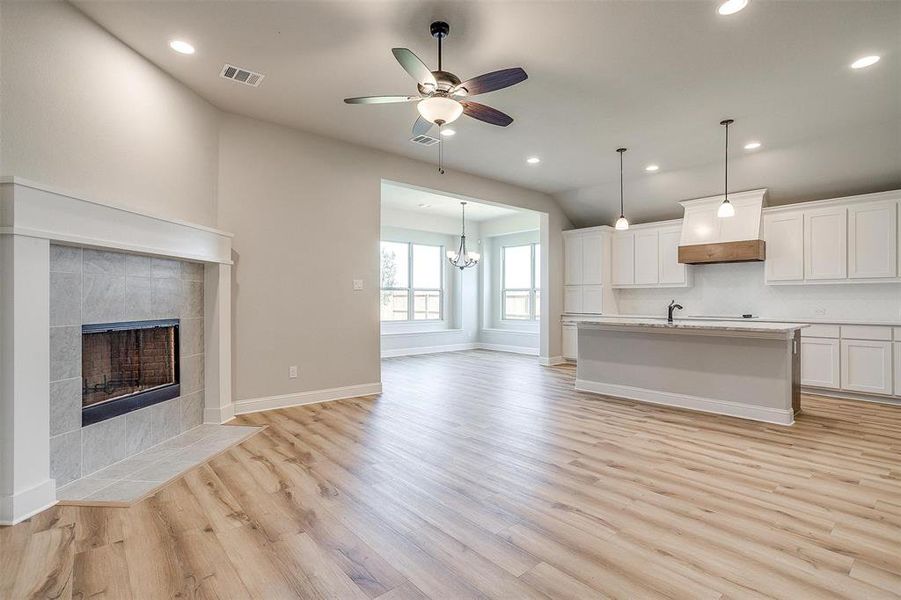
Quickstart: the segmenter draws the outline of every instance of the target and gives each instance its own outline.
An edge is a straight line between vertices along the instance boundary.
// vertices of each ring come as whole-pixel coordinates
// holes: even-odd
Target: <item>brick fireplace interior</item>
[[[161,320],[120,323],[83,325],[82,330],[82,399],[83,425],[94,423],[176,397],[179,393],[178,332],[179,320]]]

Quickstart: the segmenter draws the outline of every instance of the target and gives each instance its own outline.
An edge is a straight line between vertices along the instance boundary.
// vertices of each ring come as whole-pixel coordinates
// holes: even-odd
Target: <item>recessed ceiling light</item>
[[[762,144],[758,141],[752,141],[745,144],[744,147],[745,150],[755,150],[760,148]]]
[[[734,14],[740,11],[746,7],[748,3],[748,0],[726,0],[719,5],[717,12],[721,15],[726,16]]]
[[[533,156],[526,159],[526,162],[531,165],[535,165],[540,163],[541,161],[540,157]]]
[[[168,43],[171,49],[182,54],[188,54],[186,55],[194,54],[195,50],[194,46],[187,42],[180,40],[172,40]]]
[[[659,166],[655,164],[650,164],[645,167],[646,172],[655,172],[659,170]]]
[[[456,131],[453,129],[448,129],[443,129],[439,132],[443,136],[448,137],[452,136],[456,134]]]
[[[860,69],[868,67],[873,65],[880,60],[880,56],[876,55],[870,55],[858,59],[854,61],[851,65],[851,69]]]

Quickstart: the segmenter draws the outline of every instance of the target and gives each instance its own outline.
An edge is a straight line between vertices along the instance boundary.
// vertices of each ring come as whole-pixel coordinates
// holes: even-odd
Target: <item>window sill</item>
[[[524,329],[502,328],[484,328],[479,331],[488,333],[501,334],[523,335],[530,336],[538,335],[541,333],[536,329]]]

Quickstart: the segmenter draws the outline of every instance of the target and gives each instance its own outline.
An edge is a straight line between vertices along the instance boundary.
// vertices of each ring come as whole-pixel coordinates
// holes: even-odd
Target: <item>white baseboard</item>
[[[840,399],[845,399],[863,401],[897,406],[901,406],[901,397],[895,397],[880,395],[874,395],[850,391],[839,390],[802,386],[801,390],[802,394],[816,395]]]
[[[734,402],[622,385],[597,382],[577,379],[574,387],[579,390],[656,404],[748,419],[781,425],[790,425],[794,423],[794,415],[791,409],[752,406]]]
[[[459,351],[476,349],[480,346],[475,343],[460,343],[454,344],[394,349],[382,350],[381,357],[385,358],[416,355]]]
[[[536,348],[525,347],[521,346],[500,344],[483,343],[481,342],[477,344],[477,348],[480,349],[529,355],[534,356],[538,356],[539,352]]]
[[[234,411],[237,415],[322,402],[378,394],[382,391],[382,383],[369,383],[349,386],[265,397],[237,401],[234,405]]]
[[[234,418],[235,414],[235,404],[232,403],[222,407],[216,407],[204,408],[203,415],[203,422],[207,424],[223,424]]]
[[[568,361],[562,356],[555,356],[551,357],[539,357],[539,364],[543,366],[554,366],[567,363]]]
[[[13,495],[6,495],[0,496],[0,526],[11,526],[27,519],[49,508],[57,503],[55,479],[48,479],[37,485]]]

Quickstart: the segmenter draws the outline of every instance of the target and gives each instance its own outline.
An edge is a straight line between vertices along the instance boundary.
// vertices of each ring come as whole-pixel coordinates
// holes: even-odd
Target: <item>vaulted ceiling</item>
[[[409,47],[434,69],[436,48],[427,28],[432,19],[448,20],[452,28],[444,49],[445,68],[464,78],[505,67],[523,66],[530,78],[520,85],[480,97],[481,101],[507,112],[516,120],[506,130],[464,118],[454,124],[457,134],[446,143],[447,166],[554,194],[574,222],[585,225],[612,222],[619,210],[619,166],[615,148],[625,146],[626,211],[634,222],[679,215],[677,200],[722,192],[723,117],[734,118],[730,189],[769,188],[771,205],[901,187],[901,2],[771,2],[752,0],[743,12],[727,17],[717,15],[715,2],[271,2],[115,2],[80,0],[74,4],[127,44],[222,109],[425,160],[435,160],[437,150],[411,144],[409,130],[418,112],[412,104],[353,106],[343,104],[344,96],[415,93],[415,84],[390,55],[391,47]],[[259,88],[246,87],[218,77],[225,61],[261,72],[267,76]],[[176,54],[166,44],[174,38],[190,40],[198,50],[192,57]],[[882,61],[868,69],[852,70],[850,62],[868,53],[882,55]],[[741,148],[749,140],[759,140],[763,146],[752,153]],[[531,154],[542,158],[538,166],[524,163]],[[661,168],[653,175],[643,169],[652,162]]]

